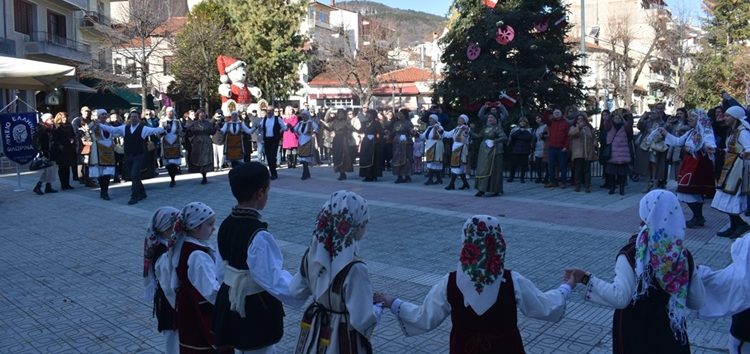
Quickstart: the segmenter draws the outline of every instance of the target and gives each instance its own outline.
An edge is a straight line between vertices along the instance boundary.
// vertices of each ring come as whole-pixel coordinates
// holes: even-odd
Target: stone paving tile
[[[112,185],[110,203],[99,200],[97,191],[76,186],[74,191],[39,197],[30,193],[37,173],[23,173],[22,180],[28,191],[16,194],[15,175],[0,176],[0,242],[5,246],[0,256],[0,307],[6,310],[0,318],[0,346],[2,353],[161,353],[165,340],[156,331],[150,303],[143,299],[141,270],[142,242],[146,225],[153,210],[165,204],[178,207],[197,199],[215,208],[218,220],[225,218],[234,203],[225,172],[209,173],[209,185],[200,185],[198,175],[179,175],[177,188],[169,188],[165,177],[145,181],[149,198],[133,206],[124,205],[129,195],[129,183]],[[566,267],[575,266],[590,270],[603,279],[612,279],[616,252],[638,228],[637,208],[643,184],[631,183],[626,196],[610,195],[595,185],[591,194],[573,192],[572,188],[547,190],[534,183],[506,183],[503,198],[475,198],[472,191],[445,191],[441,186],[423,187],[423,176],[414,176],[414,183],[395,185],[389,173],[377,183],[362,183],[351,174],[349,180],[337,182],[329,167],[315,167],[312,180],[301,182],[297,170],[280,170],[281,178],[273,183],[269,204],[263,213],[285,256],[284,268],[296,273],[300,258],[309,243],[315,214],[331,192],[345,188],[364,195],[371,205],[371,221],[362,244],[362,255],[367,262],[374,288],[399,295],[407,301],[420,302],[434,283],[456,266],[460,229],[466,217],[478,212],[501,216],[508,245],[507,266],[532,280],[541,289],[556,288]],[[575,291],[567,306],[565,318],[555,324],[519,316],[519,326],[527,353],[611,353],[611,309],[584,302],[580,291]],[[372,339],[376,353],[446,353],[451,325],[449,317],[433,332],[405,338],[392,315],[385,313]],[[726,217],[706,206],[707,227],[688,231],[687,243],[698,263],[717,268],[728,265],[730,241],[712,236],[726,224]],[[728,341],[729,320],[700,320],[691,315],[688,326],[694,353],[722,352]],[[286,308],[285,336],[278,345],[280,354],[293,352],[302,309]]]

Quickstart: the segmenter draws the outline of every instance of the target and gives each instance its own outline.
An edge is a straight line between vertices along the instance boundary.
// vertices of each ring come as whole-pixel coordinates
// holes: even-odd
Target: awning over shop
[[[103,89],[93,92],[80,92],[80,101],[81,105],[85,105],[91,108],[100,108],[109,110],[114,109],[128,109],[134,107],[141,107],[141,96],[134,90],[124,87],[110,87],[112,88]],[[147,101],[147,108],[154,109],[153,97],[148,94]]]
[[[127,88],[122,88],[116,87],[111,89],[112,93],[118,96],[127,102],[131,106],[141,106],[142,101],[141,100],[141,96],[131,90]]]
[[[93,93],[97,92],[96,90],[90,87],[83,84],[77,80],[71,80],[69,81],[64,83],[62,86],[64,89],[72,91],[84,92]]]
[[[51,90],[74,78],[76,68],[69,66],[31,60],[0,56],[0,88],[10,89],[43,90]]]

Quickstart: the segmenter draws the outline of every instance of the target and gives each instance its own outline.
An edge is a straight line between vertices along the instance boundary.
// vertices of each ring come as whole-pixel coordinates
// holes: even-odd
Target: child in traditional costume
[[[465,354],[525,353],[517,322],[517,310],[521,311],[526,316],[549,321],[558,321],[564,315],[566,300],[575,284],[572,280],[546,292],[540,291],[532,282],[516,272],[504,268],[506,244],[497,218],[485,215],[475,215],[465,222],[461,236],[463,244],[456,270],[445,275],[428,293],[421,305],[413,304],[388,295],[382,296],[407,336],[421,334],[436,328],[450,315],[452,323],[449,353],[454,354]]]
[[[248,162],[232,169],[229,173],[229,180],[232,192],[238,203],[220,226],[218,234],[218,247],[224,276],[217,298],[214,314],[213,328],[215,333],[215,343],[219,346],[230,346],[235,348],[235,353],[270,354],[275,353],[274,345],[282,339],[284,311],[282,301],[297,307],[303,305],[305,299],[298,300],[290,294],[289,285],[292,280],[292,275],[283,269],[283,256],[272,234],[267,231],[268,225],[261,220],[260,212],[266,205],[270,188],[270,179],[269,170],[260,162]]]
[[[311,163],[315,162],[314,138],[318,131],[318,125],[312,120],[309,111],[301,111],[299,115],[300,120],[299,121],[294,129],[296,134],[298,135],[298,152],[299,160],[303,166],[302,181],[311,178],[309,167]]]
[[[570,269],[565,273],[586,286],[585,299],[598,304],[615,308],[612,333],[613,341],[613,353],[619,354],[662,353],[690,353],[686,324],[687,308],[700,309],[704,296],[704,287],[695,269],[692,256],[685,246],[685,219],[677,197],[671,192],[664,190],[653,190],[641,199],[639,212],[642,223],[641,229],[618,253],[615,268],[615,278],[611,284],[580,269]]]
[[[171,271],[171,289],[176,295],[176,320],[180,341],[180,353],[214,353],[212,323],[214,306],[221,276],[217,274],[216,259],[217,255],[208,242],[214,230],[215,214],[213,210],[205,204],[200,202],[193,202],[188,204],[182,209],[174,226],[174,245],[167,253]]]
[[[369,218],[369,213],[366,200],[353,192],[341,190],[332,194],[319,213],[311,243],[301,262],[299,274],[295,276],[291,290],[301,298],[306,298],[312,293],[313,301],[303,315],[296,353],[372,353],[370,338],[382,312],[382,305],[373,305],[373,289],[369,278],[367,266],[359,256],[359,242],[364,235]]]
[[[432,113],[429,117],[429,124],[427,129],[420,136],[425,142],[425,160],[426,158],[428,172],[427,173],[428,180],[424,183],[425,185],[442,184],[443,166],[442,162],[443,158],[444,143],[442,139],[443,135],[443,129],[439,122],[438,116]],[[433,182],[433,176],[435,179]]]
[[[703,304],[698,313],[701,318],[712,318],[728,316],[732,316],[730,331],[732,337],[729,348],[730,354],[750,354],[750,234],[746,234],[734,242],[731,247],[731,253],[732,263],[723,269],[715,271],[708,267],[702,265],[698,267],[698,272],[705,288],[705,298]]]
[[[171,296],[167,296],[164,289],[168,289],[171,283],[169,267],[156,268],[158,261],[162,260],[158,265],[168,265],[169,261],[162,261],[168,257],[160,257],[167,252],[173,231],[173,226],[180,211],[171,207],[161,207],[153,214],[148,230],[148,234],[144,241],[144,258],[143,265],[144,287],[144,299],[153,303],[153,314],[157,320],[157,328],[159,332],[164,334],[166,341],[166,348],[165,353],[172,354],[179,354],[179,341],[175,319],[175,297],[173,292],[169,291]]]

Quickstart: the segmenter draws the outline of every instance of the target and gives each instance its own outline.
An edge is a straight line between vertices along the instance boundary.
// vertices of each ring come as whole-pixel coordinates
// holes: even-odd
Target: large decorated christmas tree
[[[568,9],[558,0],[455,0],[453,6],[454,15],[449,31],[442,40],[445,50],[441,59],[446,65],[442,74],[442,80],[437,85],[435,94],[441,101],[460,111],[472,112],[486,102],[502,101],[511,111],[513,116],[523,113],[537,112],[552,105],[565,106],[581,103],[584,98],[582,78],[588,68],[580,65],[580,57],[575,51],[575,44],[566,38],[570,25],[567,20]]]

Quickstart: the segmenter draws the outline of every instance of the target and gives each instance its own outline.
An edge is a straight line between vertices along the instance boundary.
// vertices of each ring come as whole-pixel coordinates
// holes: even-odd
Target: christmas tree
[[[588,68],[579,64],[580,56],[573,51],[575,45],[566,41],[566,35],[570,28],[567,19],[568,8],[558,0],[455,0],[453,4],[454,15],[449,31],[442,40],[445,50],[441,60],[446,65],[442,73],[443,79],[436,86],[435,95],[443,102],[461,111],[472,112],[488,101],[502,101],[511,111],[513,116],[539,111],[552,105],[564,106],[580,104],[584,98],[582,78]]]

